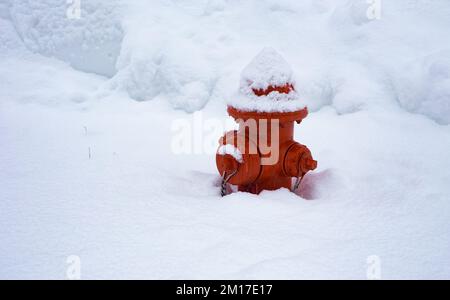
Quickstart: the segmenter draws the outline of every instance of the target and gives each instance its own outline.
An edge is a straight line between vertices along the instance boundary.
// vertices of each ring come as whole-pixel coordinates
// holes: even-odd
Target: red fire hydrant
[[[218,170],[222,177],[222,196],[226,193],[227,183],[237,185],[239,191],[257,194],[264,190],[275,190],[281,188],[296,189],[304,175],[317,167],[317,162],[313,159],[309,148],[293,140],[294,122],[300,123],[308,114],[307,108],[299,98],[295,90],[290,67],[282,57],[274,50],[270,48],[266,48],[243,70],[240,89],[238,95],[228,103],[228,112],[239,124],[239,129],[227,132],[219,141],[220,145],[216,155],[216,162]],[[297,179],[292,187],[292,177]]]

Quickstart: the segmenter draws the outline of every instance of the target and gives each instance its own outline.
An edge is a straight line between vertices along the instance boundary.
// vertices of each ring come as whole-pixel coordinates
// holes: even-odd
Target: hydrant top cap
[[[282,56],[277,51],[272,48],[264,48],[244,69],[241,74],[241,80],[240,84],[241,90],[248,90],[249,88],[253,90],[265,90],[271,87],[281,87],[291,85],[293,84],[292,76],[293,72],[290,66]]]
[[[297,92],[294,87],[293,73],[291,68],[284,58],[278,52],[271,48],[264,48],[244,69],[241,74],[240,87],[238,92],[234,96],[227,100],[228,106],[239,111],[276,113],[281,112],[297,112],[305,109],[306,103]]]

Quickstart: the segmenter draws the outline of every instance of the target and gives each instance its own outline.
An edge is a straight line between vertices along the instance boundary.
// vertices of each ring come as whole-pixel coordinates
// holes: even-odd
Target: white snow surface
[[[450,160],[449,51],[450,5],[448,1],[403,0],[382,2],[381,19],[367,19],[367,1],[210,0],[108,1],[82,1],[82,19],[65,20],[66,2],[42,1],[0,0],[0,235],[0,278],[66,278],[68,256],[77,255],[81,261],[81,278],[224,279],[364,279],[371,266],[369,257],[376,255],[380,258],[382,279],[450,279]],[[212,131],[209,125],[226,120],[226,102],[239,88],[239,73],[263,47],[272,47],[283,53],[293,69],[300,99],[306,99],[312,112],[295,130],[295,139],[310,148],[319,168],[306,176],[297,195],[283,189],[254,195],[236,192],[221,199],[215,156],[217,142],[223,131]],[[174,135],[172,124],[180,119],[193,120],[190,112],[200,110],[206,126],[191,123],[211,151],[177,155],[171,147]],[[105,43],[97,42],[103,35]]]

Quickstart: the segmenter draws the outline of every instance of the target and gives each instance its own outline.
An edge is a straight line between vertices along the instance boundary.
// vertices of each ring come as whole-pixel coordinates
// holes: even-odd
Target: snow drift
[[[34,1],[30,0],[2,0],[2,17],[10,21],[26,47],[32,51],[47,56],[52,56],[67,62],[73,67],[79,70],[108,76],[112,76],[116,72],[115,65],[121,46],[123,35],[120,20],[120,4],[119,0],[106,1],[96,0],[83,1],[47,0]],[[80,15],[73,14],[73,7],[80,3]]]

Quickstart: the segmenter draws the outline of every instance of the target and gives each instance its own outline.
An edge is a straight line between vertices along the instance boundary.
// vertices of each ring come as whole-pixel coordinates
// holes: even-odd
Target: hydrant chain
[[[295,192],[299,186],[303,178],[303,176],[298,176],[296,179],[296,180],[292,189],[292,192]]]
[[[303,175],[301,167],[301,163],[302,157],[300,157],[298,161],[298,174],[296,178],[296,180],[292,189],[292,192],[295,192],[299,186],[302,180],[304,175]]]
[[[226,171],[224,172],[222,176],[221,191],[221,195],[222,197],[226,195],[226,187],[227,183],[231,178],[233,176],[237,173],[237,169],[230,174],[231,175],[226,176]]]

